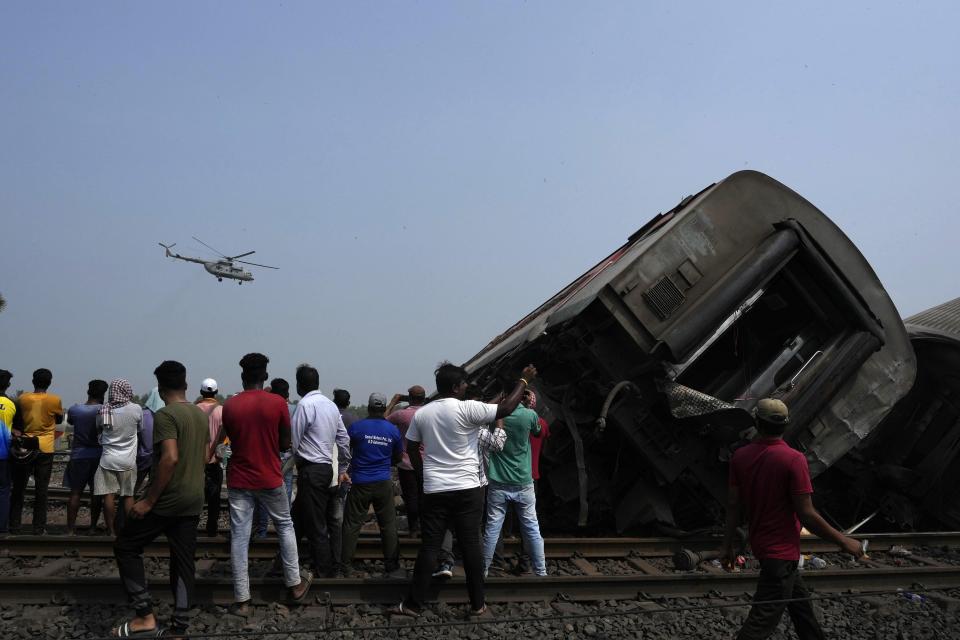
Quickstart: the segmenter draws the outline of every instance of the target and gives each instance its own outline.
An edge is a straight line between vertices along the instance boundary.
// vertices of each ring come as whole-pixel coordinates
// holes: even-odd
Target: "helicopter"
[[[222,257],[217,260],[206,260],[199,258],[183,256],[171,251],[176,243],[169,245],[157,243],[165,249],[165,255],[180,260],[202,264],[207,272],[217,277],[218,281],[222,282],[224,278],[237,280],[239,285],[246,281],[254,281],[253,274],[241,267],[235,266],[236,263],[272,269],[279,269],[275,267],[241,260],[238,259],[256,253],[251,251],[234,256],[226,256],[195,236],[192,238]]]

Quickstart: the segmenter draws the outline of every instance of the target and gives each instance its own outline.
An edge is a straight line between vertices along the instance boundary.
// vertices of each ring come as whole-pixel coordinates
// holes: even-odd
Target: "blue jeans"
[[[515,504],[524,545],[528,549],[535,574],[539,576],[547,576],[543,539],[540,532],[536,511],[536,499],[533,484],[523,485],[511,485],[491,481],[488,486],[487,501],[487,520],[484,535],[484,571],[489,569],[507,510],[507,505],[511,502]]]
[[[265,509],[261,508],[258,502],[255,509],[253,534],[255,538],[261,538],[266,537],[269,521],[269,517]],[[291,468],[283,477],[288,503],[292,505],[293,479],[293,469]],[[281,467],[292,453],[286,452],[280,454]]]
[[[282,560],[285,586],[292,587],[300,583],[299,562],[296,537],[291,519],[289,502],[283,486],[272,489],[258,490],[236,489],[228,489],[231,537],[231,559],[235,597],[236,602],[244,602],[250,599],[248,564],[248,550],[255,504],[259,503],[273,521],[279,537],[281,561]]]

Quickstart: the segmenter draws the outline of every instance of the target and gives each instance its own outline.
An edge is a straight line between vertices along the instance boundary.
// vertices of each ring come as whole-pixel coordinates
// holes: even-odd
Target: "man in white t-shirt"
[[[108,534],[113,537],[118,528],[116,494],[121,496],[122,514],[127,514],[133,506],[136,477],[136,466],[138,434],[142,427],[142,408],[131,401],[133,394],[131,384],[122,378],[110,381],[108,401],[102,405],[96,422],[100,435],[99,439],[102,449],[99,466],[94,476],[94,495],[105,497],[103,506]]]
[[[478,453],[478,433],[481,428],[510,414],[519,405],[524,391],[537,372],[533,364],[525,367],[513,391],[498,405],[463,399],[467,387],[465,369],[444,361],[435,372],[438,398],[417,411],[406,434],[407,450],[413,467],[423,469],[424,497],[420,515],[422,539],[408,596],[391,613],[416,617],[423,608],[441,544],[448,524],[452,525],[460,542],[472,615],[481,616],[487,613],[484,597],[482,556],[479,533],[484,504],[484,492],[481,481]]]

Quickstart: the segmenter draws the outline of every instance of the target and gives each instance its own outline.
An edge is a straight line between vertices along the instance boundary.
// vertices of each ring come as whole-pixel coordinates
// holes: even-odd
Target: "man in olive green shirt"
[[[115,544],[114,551],[122,583],[137,614],[113,630],[113,636],[154,635],[160,632],[147,587],[143,558],[144,547],[162,534],[167,538],[170,550],[170,579],[174,600],[174,610],[169,631],[174,636],[185,636],[189,621],[188,613],[193,599],[195,574],[195,555],[198,521],[204,502],[204,472],[208,455],[209,429],[207,415],[186,398],[186,369],[177,361],[164,361],[154,372],[158,382],[159,393],[166,405],[155,414],[153,427],[154,459],[147,494],[133,506]]]
[[[521,404],[508,416],[503,419],[504,429],[507,433],[507,441],[502,451],[491,453],[489,460],[489,483],[487,497],[487,517],[484,535],[484,571],[489,569],[509,503],[515,505],[525,549],[529,552],[535,573],[539,576],[547,576],[543,541],[539,528],[536,510],[536,500],[533,481],[529,437],[540,433],[541,428],[537,413]]]

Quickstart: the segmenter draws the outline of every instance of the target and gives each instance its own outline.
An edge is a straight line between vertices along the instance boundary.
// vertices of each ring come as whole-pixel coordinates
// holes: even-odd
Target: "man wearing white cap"
[[[216,454],[217,443],[216,439],[220,431],[222,420],[222,407],[216,398],[218,391],[218,385],[216,380],[212,378],[207,378],[202,381],[200,391],[201,397],[196,404],[208,417],[210,441],[205,470],[205,496],[207,517],[206,532],[207,537],[213,537],[218,535],[218,526],[221,508],[221,490],[223,479],[223,470],[219,459]]]

